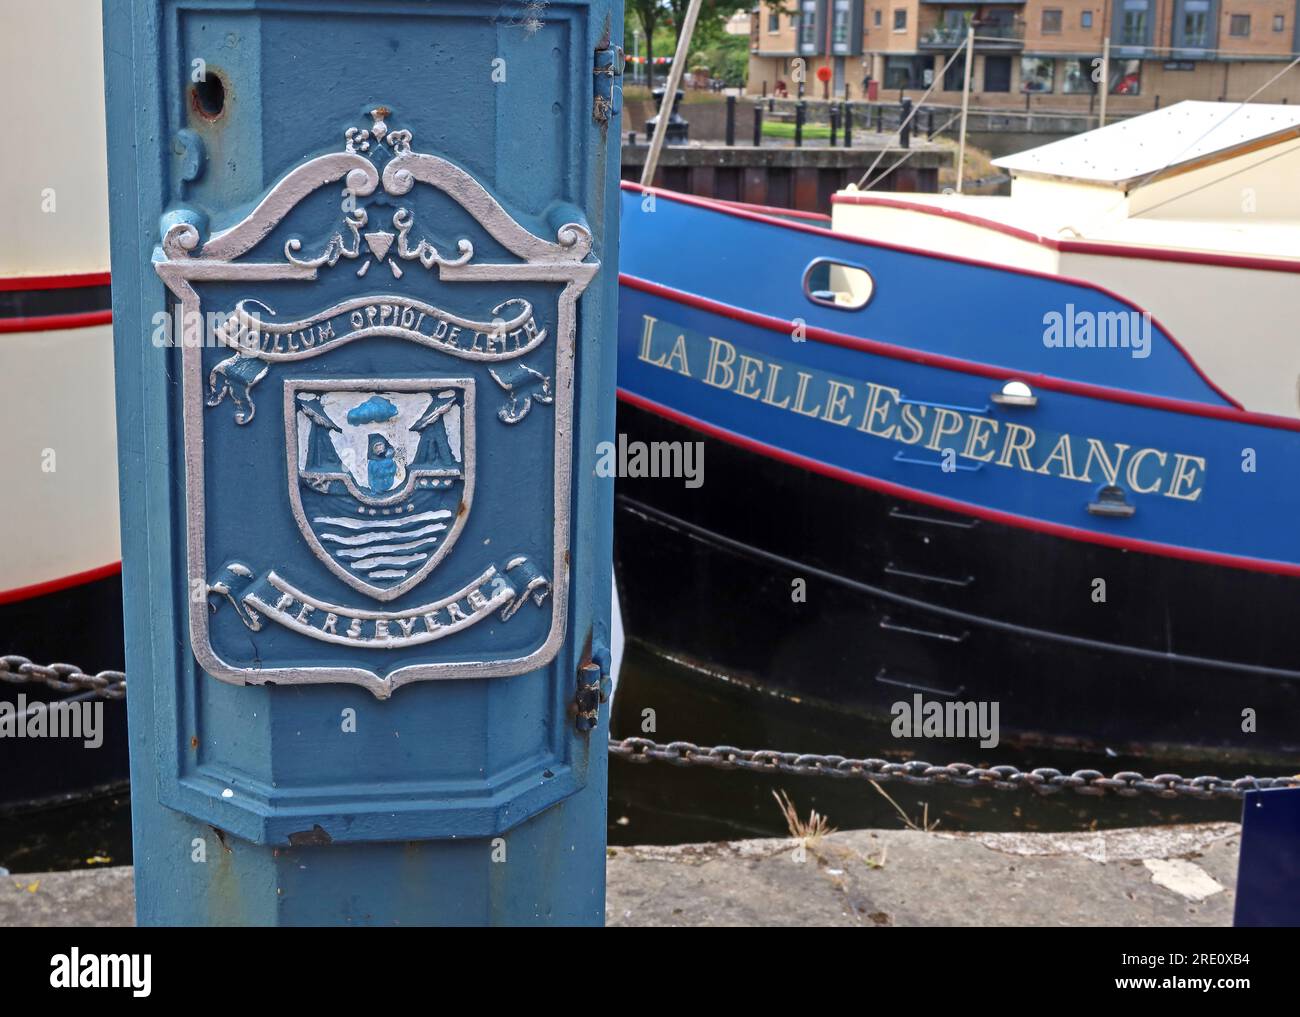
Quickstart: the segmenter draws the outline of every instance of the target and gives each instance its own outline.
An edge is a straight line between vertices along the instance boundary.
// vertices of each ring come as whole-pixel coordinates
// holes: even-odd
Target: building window
[[[992,93],[1004,93],[1010,91],[1011,77],[1011,57],[987,55],[984,62],[984,91]]]
[[[1285,20],[1283,15],[1275,15],[1273,18],[1273,32],[1280,32],[1284,31]]]
[[[847,46],[849,39],[849,29],[851,13],[849,0],[835,0],[832,25],[832,40],[833,46],[840,48]]]
[[[1034,94],[1051,93],[1053,89],[1056,62],[1054,58],[1028,56],[1021,58],[1021,92]]]
[[[1209,46],[1209,0],[1184,0],[1183,8],[1182,45],[1193,47],[1204,48]]]
[[[1124,0],[1121,21],[1121,45],[1145,45],[1147,41],[1149,0]]]
[[[1059,9],[1043,9],[1042,14],[1041,30],[1045,34],[1058,34],[1062,31],[1063,12]]]
[[[895,9],[893,12],[893,31],[898,32],[905,31],[907,26],[907,9]]]
[[[965,74],[965,49],[959,51],[960,55],[950,64],[944,73],[943,84],[943,90],[950,92],[960,92],[964,90]]]
[[[1229,35],[1236,37],[1248,37],[1250,34],[1251,16],[1247,14],[1234,14],[1230,16],[1230,22]]]
[[[801,52],[815,52],[818,40],[816,19],[817,3],[813,0],[802,4],[802,11],[799,23],[799,39]]]
[[[940,19],[933,28],[923,30],[921,41],[926,44],[949,46],[955,48],[965,42],[975,12],[971,10],[946,9],[940,13]],[[993,30],[986,27],[985,34],[991,34]]]
[[[873,23],[874,27],[881,27],[882,23],[882,13],[880,9],[873,9]]]
[[[1093,11],[1082,11],[1080,18],[1080,28],[1089,29],[1093,27]]]
[[[1109,89],[1111,95],[1131,95],[1135,96],[1141,94],[1141,61],[1134,59],[1112,62]]]
[[[933,73],[932,58],[925,56],[886,56],[884,86],[890,89],[912,89],[926,86],[931,82]]]
[[[1072,58],[1065,60],[1062,73],[1062,92],[1068,94],[1084,94],[1095,93],[1097,89],[1093,76],[1095,68],[1098,78],[1100,74],[1100,57],[1094,58]]]
[[[775,11],[769,13],[767,28],[768,32],[774,34],[779,32],[779,23],[780,13]]]

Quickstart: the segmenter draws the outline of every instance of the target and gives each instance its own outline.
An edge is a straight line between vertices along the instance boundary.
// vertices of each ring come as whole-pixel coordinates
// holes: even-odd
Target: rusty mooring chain
[[[921,761],[891,762],[879,759],[851,759],[835,755],[820,755],[768,750],[749,750],[726,746],[707,747],[681,741],[662,744],[638,736],[609,741],[609,754],[633,762],[659,761],[675,765],[805,776],[821,776],[879,782],[900,781],[913,785],[1012,790],[1030,789],[1045,795],[1069,789],[1084,795],[1102,796],[1109,792],[1130,798],[1145,793],[1167,798],[1184,796],[1202,799],[1241,798],[1245,791],[1300,786],[1300,777],[1247,777],[1228,779],[1211,776],[1187,778],[1172,773],[1149,777],[1128,770],[1109,776],[1094,770],[1078,770],[1068,774],[1048,767],[1025,771],[1009,765],[979,768],[962,762],[940,766]]]
[[[1172,773],[1149,777],[1125,770],[1109,777],[1096,770],[1078,770],[1068,774],[1049,767],[1027,771],[1008,765],[981,768],[961,762],[940,766],[921,761],[891,762],[883,760],[718,746],[706,747],[683,741],[661,744],[639,736],[609,741],[608,752],[613,756],[640,763],[656,761],[682,766],[884,782],[899,781],[912,785],[1015,790],[1030,789],[1045,795],[1069,789],[1084,795],[1102,796],[1109,792],[1130,798],[1147,792],[1162,798],[1189,797],[1202,799],[1241,798],[1245,791],[1300,786],[1300,777],[1245,777],[1228,779],[1212,776],[1186,778]],[[126,697],[126,675],[118,671],[103,671],[91,676],[75,666],[58,662],[44,667],[20,655],[0,655],[0,682],[11,684],[40,683],[62,692],[90,691],[103,698],[122,699]]]
[[[103,671],[93,675],[84,673],[72,664],[56,663],[46,666],[36,664],[27,658],[15,655],[0,656],[0,682],[12,684],[39,683],[57,691],[66,692],[93,691],[101,698],[122,699],[126,696],[125,673],[117,671]]]

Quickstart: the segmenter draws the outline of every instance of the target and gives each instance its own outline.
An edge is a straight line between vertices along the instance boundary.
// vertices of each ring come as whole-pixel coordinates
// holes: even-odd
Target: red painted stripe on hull
[[[101,311],[0,319],[0,334],[75,329],[110,324],[112,320],[112,310]]]
[[[647,188],[665,199],[710,210],[718,213],[760,222],[780,228],[821,236],[852,244],[913,255],[1046,280],[1062,282],[1092,290],[1148,316],[1151,322],[1164,333],[1170,342],[1207,386],[1232,407],[1244,409],[1240,403],[1217,385],[1201,368],[1175,336],[1151,312],[1123,296],[1087,280],[1012,266],[859,237],[825,228],[793,222],[722,205],[695,197],[655,188]]]
[[[1135,392],[1026,372],[913,349],[882,341],[865,339],[805,324],[803,333],[811,340],[888,357],[1004,381],[1015,379],[1050,390],[1167,411],[1300,432],[1300,420],[1244,410],[1236,406],[1221,406]],[[620,285],[787,336],[795,326],[793,322],[753,312],[621,273]]]
[[[1201,264],[1218,267],[1230,267],[1248,270],[1300,273],[1300,260],[1147,247],[1118,243],[1050,238],[1025,229],[965,212],[919,203],[862,195],[832,195],[832,203],[896,208],[949,219],[1003,234],[1059,252],[1118,257],[1155,261]]]
[[[720,199],[703,199],[712,201],[726,208],[735,208],[780,217],[797,219],[828,224],[832,222],[831,216],[822,213],[801,211],[796,209],[788,209],[772,206]]]
[[[0,279],[0,292],[25,291],[40,291],[54,289],[105,286],[110,285],[110,272],[105,272],[48,276],[4,277]]]
[[[18,602],[59,592],[112,576],[120,574],[122,562],[118,561],[90,570],[27,586],[0,592],[0,605]]]

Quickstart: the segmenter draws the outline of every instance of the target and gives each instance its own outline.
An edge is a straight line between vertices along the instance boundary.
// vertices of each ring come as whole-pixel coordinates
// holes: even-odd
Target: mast
[[[641,178],[642,187],[648,187],[652,184],[666,135],[670,112],[673,106],[675,95],[681,80],[695,26],[701,6],[701,0],[691,0],[684,19],[672,66],[665,87],[664,96],[658,113],[655,131]]]

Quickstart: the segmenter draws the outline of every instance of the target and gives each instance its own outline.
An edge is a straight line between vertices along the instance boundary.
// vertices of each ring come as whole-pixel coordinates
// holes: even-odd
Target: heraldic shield
[[[343,151],[307,159],[285,174],[245,218],[205,238],[191,220],[170,222],[154,266],[180,306],[187,541],[189,610],[194,657],[214,677],[236,683],[351,682],[383,697],[412,680],[521,674],[549,663],[563,642],[567,613],[576,300],[598,270],[586,225],[562,219],[547,226],[516,220],[472,174],[444,159],[414,151],[410,131],[390,130],[383,107],[371,111],[371,126],[345,130]]]
[[[333,572],[356,589],[381,601],[390,601],[420,583],[450,550],[463,528],[472,506],[474,467],[474,380],[470,379],[285,380],[284,387],[289,496],[298,525],[312,550]]]

